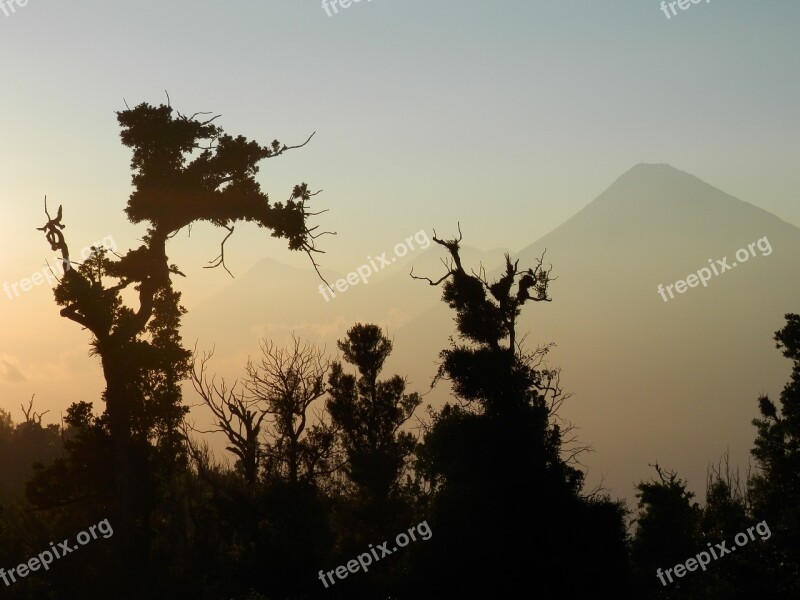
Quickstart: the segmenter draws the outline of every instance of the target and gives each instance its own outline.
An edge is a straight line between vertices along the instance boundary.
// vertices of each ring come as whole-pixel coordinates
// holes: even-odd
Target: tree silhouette
[[[268,481],[282,481],[294,485],[302,481],[318,484],[321,477],[329,475],[340,467],[335,458],[335,432],[320,412],[315,416],[309,415],[313,404],[325,394],[325,378],[329,365],[321,350],[309,343],[302,344],[293,334],[291,348],[280,348],[265,339],[261,343],[261,357],[258,362],[248,359],[245,378],[237,390],[237,381],[229,389],[224,380],[217,383],[216,378],[207,376],[207,364],[214,353],[207,353],[193,361],[192,380],[195,389],[212,412],[216,425],[213,431],[224,433],[230,445],[227,449],[235,455],[247,482],[253,485],[261,472]]]
[[[212,412],[216,427],[209,431],[199,431],[199,433],[219,432],[225,435],[229,444],[226,449],[237,457],[236,467],[241,471],[248,485],[255,486],[262,463],[261,435],[263,422],[267,415],[266,411],[258,407],[252,399],[246,398],[243,391],[237,391],[235,384],[230,390],[223,379],[218,384],[215,377],[207,375],[208,363],[213,356],[212,351],[193,359],[191,379],[194,388],[205,404]]]
[[[370,324],[356,324],[348,330],[346,337],[337,343],[346,362],[356,367],[359,378],[345,372],[341,362],[333,362],[329,379],[330,398],[327,404],[333,423],[340,430],[347,459],[346,473],[356,488],[356,494],[363,505],[383,513],[388,502],[398,494],[405,463],[413,451],[416,441],[413,434],[398,431],[410,419],[421,400],[417,393],[405,394],[406,381],[397,374],[384,382],[377,380],[385,361],[392,351],[392,342],[383,334],[378,326]]]
[[[224,249],[236,223],[251,222],[270,231],[273,237],[287,239],[289,248],[306,252],[313,260],[317,235],[308,225],[310,192],[305,182],[295,186],[286,202],[272,202],[256,180],[260,161],[306,145],[288,146],[275,141],[266,147],[240,136],[232,137],[212,122],[217,119],[178,114],[169,106],[143,104],[117,113],[122,143],[132,149],[133,188],[125,210],[130,223],[148,225],[141,246],[113,259],[100,247],[75,270],[65,238],[62,207],[52,219],[45,204],[47,222],[42,228],[52,249],[60,253],[65,273],[54,293],[62,315],[85,328],[92,334],[92,351],[100,357],[106,386],[103,396],[109,434],[113,444],[117,507],[115,518],[119,534],[113,539],[121,545],[119,597],[133,597],[148,575],[142,564],[148,555],[144,526],[149,518],[153,459],[152,443],[160,458],[180,459],[179,424],[185,412],[178,383],[188,375],[190,353],[181,346],[179,330],[181,316],[180,293],[173,290],[172,277],[183,273],[167,259],[167,242],[182,229],[198,222],[208,222],[227,231],[218,256],[210,266],[225,266]],[[120,294],[127,289],[135,291],[139,306],[127,307]]]
[[[756,472],[749,482],[754,516],[758,520],[766,520],[773,534],[765,548],[766,560],[771,572],[771,579],[780,593],[787,597],[796,597],[800,592],[800,315],[791,313],[785,315],[786,325],[774,335],[776,346],[785,357],[793,361],[791,378],[780,394],[780,410],[767,395],[758,399],[761,418],[752,420],[758,431],[752,454],[756,460]]]
[[[683,562],[703,549],[701,545],[700,526],[702,511],[697,503],[693,502],[694,494],[686,489],[688,484],[677,476],[676,472],[664,470],[657,463],[654,467],[659,479],[640,483],[636,486],[639,510],[636,534],[631,544],[638,576],[637,592],[648,597],[677,598],[687,595],[687,588],[691,589],[691,581],[674,578],[674,582],[663,583],[656,577],[657,569],[666,569]]]
[[[15,425],[9,413],[0,408],[0,505],[10,501],[18,501],[24,498],[26,483],[34,473],[37,464],[48,463],[60,456],[64,450],[59,426],[54,424],[42,425],[42,418],[48,411],[37,413],[34,409],[34,400],[32,396],[27,407],[21,406],[25,420]]]
[[[229,441],[228,449],[237,457],[237,469],[246,482],[246,489],[217,480],[215,484],[232,501],[221,503],[226,512],[236,512],[239,517],[232,519],[241,538],[248,541],[236,560],[243,579],[256,585],[256,589],[285,597],[316,584],[306,571],[309,560],[320,564],[330,549],[327,520],[329,509],[325,504],[324,492],[330,487],[329,476],[342,466],[336,456],[336,431],[314,404],[324,396],[328,362],[323,351],[293,335],[291,346],[283,348],[263,339],[259,360],[248,359],[245,378],[229,386],[206,373],[209,353],[195,359],[192,374],[194,386],[214,416],[216,427],[212,431],[223,432]]]
[[[339,551],[335,557],[338,561],[345,561],[363,551],[369,543],[376,543],[409,527],[412,501],[405,474],[416,443],[416,437],[408,431],[400,431],[422,401],[416,392],[406,393],[406,380],[399,375],[378,379],[394,346],[377,325],[356,323],[337,344],[345,362],[357,369],[355,374],[347,373],[342,362],[334,361],[329,378],[327,409],[336,428],[346,458],[344,495],[338,503],[337,522]],[[347,583],[347,587],[336,591],[346,597],[386,598],[396,589],[395,582],[399,574],[399,562],[390,562]]]
[[[709,467],[705,499],[700,525],[702,540],[698,550],[723,540],[730,540],[753,525],[751,508],[745,482],[732,470],[726,453],[717,464]],[[752,543],[717,563],[700,577],[693,577],[690,583],[697,598],[720,597],[743,600],[761,595],[767,596],[767,589],[775,589],[768,582],[768,573],[764,568],[763,543]]]
[[[329,368],[329,362],[323,351],[307,342],[302,345],[300,339],[293,335],[291,346],[285,349],[276,347],[272,342],[262,341],[260,361],[248,360],[245,386],[251,398],[259,401],[270,418],[264,452],[267,480],[283,481],[293,486],[301,482],[320,484],[322,477],[329,475],[341,466],[335,456],[335,432],[319,409],[314,417],[309,414],[315,402],[325,395],[325,377]]]
[[[625,588],[624,507],[597,494],[582,495],[584,474],[572,464],[580,448],[568,452],[572,460],[562,458],[563,431],[555,414],[564,398],[558,371],[542,367],[549,346],[528,353],[518,340],[517,318],[526,302],[549,302],[550,268],[544,268],[542,258],[532,268],[522,269],[506,255],[505,270],[496,281],[489,283],[483,271],[467,273],[460,259],[460,235],[448,241],[432,236],[449,254],[446,273],[437,280],[411,275],[434,286],[442,285],[442,298],[456,313],[456,324],[461,343],[451,340],[451,347],[443,350],[436,380],[449,379],[459,404],[448,404],[433,418],[418,454],[417,471],[431,489],[428,509],[435,536],[420,550],[415,568],[420,571],[428,593],[450,597],[504,596],[524,590],[546,594],[563,593],[564,585],[577,597],[605,590],[618,592]],[[410,586],[409,597],[425,592]]]

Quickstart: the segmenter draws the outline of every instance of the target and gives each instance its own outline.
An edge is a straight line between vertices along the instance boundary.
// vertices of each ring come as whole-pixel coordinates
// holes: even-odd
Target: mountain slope
[[[520,332],[529,332],[528,346],[557,342],[549,363],[563,368],[563,384],[575,396],[564,405],[562,415],[579,425],[582,440],[593,445],[597,453],[586,457],[597,481],[601,475],[616,494],[631,496],[633,483],[652,474],[647,464],[658,460],[688,476],[696,490],[703,491],[706,465],[730,447],[732,458],[745,467],[755,430],[749,423],[756,415],[756,397],[765,391],[776,395],[788,377],[788,364],[773,347],[772,333],[782,325],[784,312],[800,311],[799,257],[800,229],[667,165],[636,165],[575,216],[513,257],[525,268],[545,252],[545,262],[553,264],[552,302],[526,305],[520,321]],[[435,356],[452,332],[452,312],[441,304],[398,331],[398,338],[420,341],[413,349],[404,345],[401,365],[411,367],[415,356]],[[658,284],[668,285],[727,256],[731,266],[737,250],[762,239],[746,262],[710,278],[706,288],[699,284],[664,302],[657,290]]]

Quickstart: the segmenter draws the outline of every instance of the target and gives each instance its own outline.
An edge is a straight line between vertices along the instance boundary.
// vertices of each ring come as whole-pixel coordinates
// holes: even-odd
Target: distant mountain
[[[754,435],[750,420],[756,416],[756,396],[767,391],[776,396],[789,376],[789,365],[774,347],[771,335],[782,325],[784,312],[800,311],[799,257],[800,229],[668,165],[639,164],[631,169],[576,215],[512,257],[527,267],[546,250],[545,263],[553,263],[552,302],[526,305],[519,325],[529,347],[556,341],[549,363],[562,367],[562,384],[575,395],[562,408],[562,416],[579,425],[581,441],[593,445],[596,452],[585,459],[591,468],[590,481],[603,480],[616,495],[631,497],[635,481],[652,476],[648,462],[678,469],[696,491],[704,492],[705,468],[729,447],[732,459],[745,466]],[[360,284],[326,303],[319,294],[317,275],[265,260],[187,316],[185,338],[192,341],[195,334],[240,359],[244,348],[254,351],[259,336],[288,336],[289,329],[326,343],[329,351],[356,320],[387,324],[396,346],[387,372],[408,375],[412,390],[426,391],[436,368],[437,355],[454,333],[453,313],[440,299],[441,289],[409,278],[408,270],[436,279],[444,273],[445,250],[435,244],[409,257],[409,264],[394,263],[364,286]],[[710,280],[664,302],[657,290],[726,257],[728,265],[736,261],[735,252],[766,237],[772,251],[769,255],[754,246],[755,256]],[[484,254],[465,246],[463,263],[477,270],[481,261],[490,277],[502,267],[502,250]],[[424,398],[435,405],[447,399],[446,385]]]
[[[755,431],[750,422],[756,415],[756,397],[766,391],[776,396],[789,376],[789,364],[773,346],[772,333],[782,326],[784,312],[800,311],[800,229],[766,212],[669,166],[640,164],[628,171],[578,214],[513,257],[528,267],[546,251],[545,264],[553,264],[552,302],[525,306],[520,330],[529,332],[528,346],[557,342],[550,365],[562,367],[563,385],[574,394],[561,413],[579,426],[582,440],[593,445],[596,452],[586,458],[596,482],[601,477],[618,494],[631,496],[634,481],[653,475],[647,464],[657,460],[689,477],[696,490],[704,491],[706,466],[730,447],[731,457],[745,468]],[[398,330],[398,339],[420,341],[412,347],[404,344],[400,364],[408,369],[420,357],[436,356],[452,331],[452,312],[441,304]],[[668,285],[725,257],[731,266],[740,247],[750,254],[746,262],[710,278],[705,288],[699,283],[665,302],[657,291],[658,284]],[[761,243],[754,247],[755,257],[746,249],[750,243]]]

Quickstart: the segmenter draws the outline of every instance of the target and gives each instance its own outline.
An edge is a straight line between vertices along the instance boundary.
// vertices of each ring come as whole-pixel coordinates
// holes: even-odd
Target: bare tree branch
[[[227,271],[229,275],[233,278],[232,274],[225,264],[224,249],[225,244],[234,232],[234,226],[230,226],[230,227],[223,225],[224,228],[228,230],[228,233],[222,241],[220,245],[220,253],[218,257],[209,262],[211,266],[206,266],[202,268],[210,269],[215,268],[221,265]]]

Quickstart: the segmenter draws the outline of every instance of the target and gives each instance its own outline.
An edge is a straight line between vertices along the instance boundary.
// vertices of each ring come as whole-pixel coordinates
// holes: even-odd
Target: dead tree
[[[199,433],[217,432],[225,435],[229,443],[228,449],[240,460],[247,483],[252,485],[262,471],[269,480],[286,482],[292,485],[315,480],[318,476],[329,474],[341,467],[343,460],[337,459],[335,446],[336,434],[322,410],[311,414],[315,401],[326,395],[325,378],[330,364],[322,350],[293,336],[293,344],[287,348],[280,348],[268,341],[262,341],[260,361],[248,360],[245,379],[230,386],[207,373],[207,366],[213,352],[194,357],[191,382],[204,403],[212,412],[215,425],[211,430],[192,429]]]
[[[51,411],[47,410],[42,413],[36,413],[33,409],[33,402],[36,394],[33,394],[26,409],[24,405],[21,405],[21,408],[25,417],[25,422],[29,424],[33,424],[41,426],[42,419],[44,415]]]
[[[317,413],[313,427],[308,424],[312,404],[326,393],[325,378],[330,364],[323,351],[309,343],[301,344],[300,339],[292,335],[292,345],[287,348],[278,348],[271,342],[262,340],[260,361],[247,360],[247,378],[244,384],[252,400],[257,401],[272,418],[267,429],[265,452],[268,473],[283,478],[291,484],[296,484],[301,476],[306,480],[314,478],[317,474],[328,473],[332,470],[329,462],[332,457],[334,436],[333,429],[326,424],[323,413]]]
[[[213,354],[212,350],[193,361],[191,377],[194,388],[214,416],[215,428],[208,430],[193,430],[199,433],[223,433],[230,444],[225,448],[238,457],[246,482],[251,486],[256,483],[261,463],[260,437],[263,422],[268,413],[258,406],[256,401],[246,398],[243,391],[237,391],[237,383],[229,389],[223,378],[218,384],[215,377],[207,375],[207,365]]]

